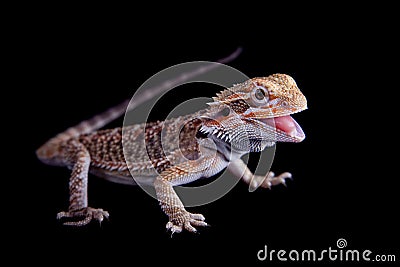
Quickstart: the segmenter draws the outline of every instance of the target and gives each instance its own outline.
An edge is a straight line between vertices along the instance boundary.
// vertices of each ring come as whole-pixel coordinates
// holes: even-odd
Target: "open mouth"
[[[273,118],[261,119],[256,119],[258,120],[277,129],[277,132],[280,132],[285,134],[290,137],[294,138],[298,142],[302,141],[305,137],[305,135],[299,124],[289,115],[278,117]]]

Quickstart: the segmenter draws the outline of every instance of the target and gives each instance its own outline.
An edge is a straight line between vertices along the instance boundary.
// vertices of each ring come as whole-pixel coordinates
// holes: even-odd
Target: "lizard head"
[[[221,109],[221,110],[229,108],[230,112],[216,117],[204,124],[203,132],[214,134],[219,134],[227,139],[233,140],[236,132],[240,131],[239,127],[245,130],[251,141],[256,141],[259,150],[268,145],[272,145],[276,142],[301,142],[306,136],[299,125],[290,115],[307,109],[307,103],[306,99],[297,86],[293,78],[288,75],[282,74],[274,74],[267,77],[254,78],[220,92],[217,96],[213,98],[214,102],[209,103],[212,108]],[[261,145],[264,141],[265,145]],[[233,129],[233,132],[228,129]]]

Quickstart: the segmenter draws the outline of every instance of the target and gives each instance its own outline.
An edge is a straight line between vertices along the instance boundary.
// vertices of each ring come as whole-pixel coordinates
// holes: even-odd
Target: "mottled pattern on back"
[[[137,176],[146,175],[146,170],[153,171],[153,167],[159,173],[174,164],[178,164],[187,160],[197,160],[200,156],[200,152],[199,145],[196,138],[196,134],[201,126],[201,121],[198,117],[206,111],[202,111],[197,113],[165,121],[159,121],[129,126],[124,129],[124,137],[121,128],[110,129],[97,131],[93,133],[81,135],[78,139],[87,149],[91,158],[91,166],[112,171],[115,170],[121,171],[129,169],[133,173],[138,172]],[[124,155],[123,144],[127,158],[126,161]],[[161,140],[163,135],[165,140]]]
[[[97,167],[104,168],[108,170],[114,170],[116,169],[123,170],[127,168],[124,157],[122,147],[122,128],[114,128],[116,129],[103,130],[99,131],[89,134],[81,135],[79,138],[79,142],[83,144],[87,149],[90,155],[91,159],[91,165]]]

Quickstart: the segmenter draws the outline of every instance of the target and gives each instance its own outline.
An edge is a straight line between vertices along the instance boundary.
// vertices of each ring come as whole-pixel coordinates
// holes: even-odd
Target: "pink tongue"
[[[275,127],[289,134],[295,134],[296,132],[296,126],[294,121],[292,117],[290,116],[282,116],[284,117],[280,117],[274,118],[275,123]]]

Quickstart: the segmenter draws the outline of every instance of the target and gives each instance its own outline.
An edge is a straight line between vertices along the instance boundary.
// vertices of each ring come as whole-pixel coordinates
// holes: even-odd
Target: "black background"
[[[175,17],[175,23],[159,23],[154,27],[141,20],[130,21],[129,17],[113,19],[91,12],[60,14],[56,12],[45,19],[38,16],[34,24],[23,25],[22,41],[18,43],[29,89],[18,97],[26,101],[23,128],[28,131],[18,131],[29,144],[23,145],[25,163],[13,177],[20,176],[13,198],[23,201],[12,210],[23,218],[12,217],[11,224],[16,227],[9,247],[14,251],[21,251],[31,259],[43,261],[55,256],[62,262],[74,262],[76,257],[91,262],[117,262],[128,261],[130,265],[138,265],[139,260],[174,262],[184,265],[195,263],[223,263],[245,261],[248,265],[257,264],[256,253],[266,245],[273,249],[324,249],[335,246],[337,238],[345,238],[352,249],[369,249],[377,253],[398,254],[398,220],[397,154],[396,108],[393,93],[399,89],[395,73],[397,55],[389,16],[377,23],[368,14],[376,14],[373,9],[367,10],[352,9],[347,11],[323,9],[299,16],[285,15],[285,22],[254,12],[238,21],[234,15],[214,15],[221,20],[206,24],[204,18],[184,29],[187,18]],[[298,144],[278,144],[272,170],[276,172],[291,171],[295,177],[286,188],[282,186],[250,193],[242,182],[221,199],[205,206],[190,208],[192,212],[203,213],[211,227],[200,230],[200,234],[181,233],[172,237],[164,230],[167,219],[156,202],[139,188],[114,184],[89,175],[89,205],[110,211],[111,218],[100,226],[96,222],[81,228],[64,227],[55,219],[56,213],[68,207],[68,169],[45,166],[35,158],[34,151],[48,139],[66,128],[92,116],[125,99],[150,76],[167,67],[183,62],[199,60],[216,60],[234,51],[239,45],[244,49],[240,57],[229,64],[251,77],[280,73],[292,75],[307,98],[309,109],[294,116],[306,133],[305,141]],[[186,96],[169,96],[164,103],[174,103],[200,94],[188,88]],[[110,126],[121,125],[120,119]],[[160,108],[160,116],[167,114]],[[203,92],[214,92],[212,87]]]

